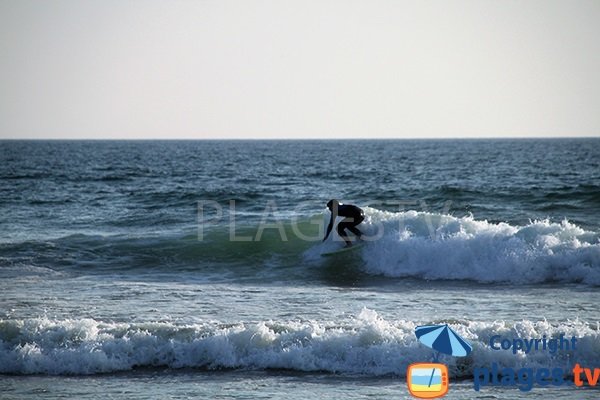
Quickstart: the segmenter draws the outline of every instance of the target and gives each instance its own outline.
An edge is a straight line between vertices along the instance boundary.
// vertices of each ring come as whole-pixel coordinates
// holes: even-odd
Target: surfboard
[[[343,253],[350,252],[354,250],[358,249],[364,246],[364,243],[357,243],[359,244],[355,244],[350,247],[344,247],[337,249],[333,251],[326,252],[321,254],[322,257],[327,257]]]

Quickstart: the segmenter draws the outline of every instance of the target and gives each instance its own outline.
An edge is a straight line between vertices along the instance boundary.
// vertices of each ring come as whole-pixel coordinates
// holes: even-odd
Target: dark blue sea
[[[473,352],[466,357],[439,357],[450,371],[449,399],[598,398],[598,389],[573,386],[573,366],[600,367],[600,139],[510,139],[496,140],[157,141],[0,141],[0,399],[73,397],[82,399],[133,398],[282,398],[286,399],[409,398],[405,374],[410,363],[432,361],[432,351],[418,341],[413,331],[418,325],[446,324],[472,344]],[[328,258],[321,255],[343,246],[336,234],[321,242],[330,215],[325,205],[332,198],[362,207],[364,246]],[[500,368],[563,368],[565,385],[535,385],[526,392],[515,386],[490,385],[474,391],[475,374],[494,363]],[[522,351],[491,349],[491,338],[556,338],[577,337],[577,349]]]

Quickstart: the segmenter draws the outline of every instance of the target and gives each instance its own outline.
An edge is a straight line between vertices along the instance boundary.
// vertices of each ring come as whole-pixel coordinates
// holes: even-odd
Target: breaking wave
[[[55,320],[46,318],[0,320],[0,373],[12,374],[84,375],[125,371],[137,368],[194,368],[214,370],[225,369],[278,369],[308,372],[318,372],[380,376],[391,375],[404,376],[407,366],[414,362],[429,362],[432,358],[432,351],[417,341],[414,334],[415,322],[405,320],[387,321],[372,310],[365,308],[355,317],[340,321],[264,321],[252,323],[223,324],[215,321],[183,324],[169,322],[121,323],[84,319]],[[452,324],[452,328],[473,344],[473,352],[466,358],[445,357],[442,361],[448,364],[453,377],[472,377],[473,368],[496,362],[502,367],[561,366],[568,372],[575,361],[587,365],[600,365],[600,327],[578,320],[562,322],[554,325],[546,321],[525,321],[515,323],[464,321]],[[561,336],[578,338],[577,349],[553,353],[539,351],[527,354],[491,350],[488,343],[493,335],[528,338]]]
[[[494,223],[483,220],[476,220],[470,216],[460,218],[449,215],[412,211],[393,213],[370,208],[367,212],[363,227],[368,243],[361,251],[367,272],[393,277],[412,277],[432,280],[447,279],[471,280],[481,282],[506,282],[516,284],[530,284],[546,282],[581,283],[600,286],[600,235],[596,232],[587,231],[565,220],[559,223],[545,221],[533,221],[524,226],[515,226],[505,223]],[[317,251],[318,246],[304,253],[310,259]]]

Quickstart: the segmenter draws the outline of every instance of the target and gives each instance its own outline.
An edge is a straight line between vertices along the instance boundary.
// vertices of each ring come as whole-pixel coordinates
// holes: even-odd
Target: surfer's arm
[[[334,221],[334,217],[332,213],[331,217],[330,222],[327,228],[326,234],[323,240],[324,242],[327,239],[332,229]]]

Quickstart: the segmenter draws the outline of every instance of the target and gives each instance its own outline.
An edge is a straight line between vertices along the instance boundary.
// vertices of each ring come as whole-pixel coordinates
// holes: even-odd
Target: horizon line
[[[380,141],[405,140],[421,140],[425,141],[430,140],[531,140],[578,139],[600,139],[600,135],[594,136],[587,136],[584,135],[580,136],[489,136],[471,137],[467,136],[451,137],[400,137],[396,138],[384,137],[351,137],[315,138],[311,137],[301,138],[287,138],[283,137],[263,138],[243,138],[239,137],[227,138],[188,138],[184,137],[178,138],[164,138],[160,137],[154,138],[63,138],[59,137],[39,138],[26,137],[24,138],[0,138],[0,141],[311,141],[309,140],[317,141],[362,140]]]

